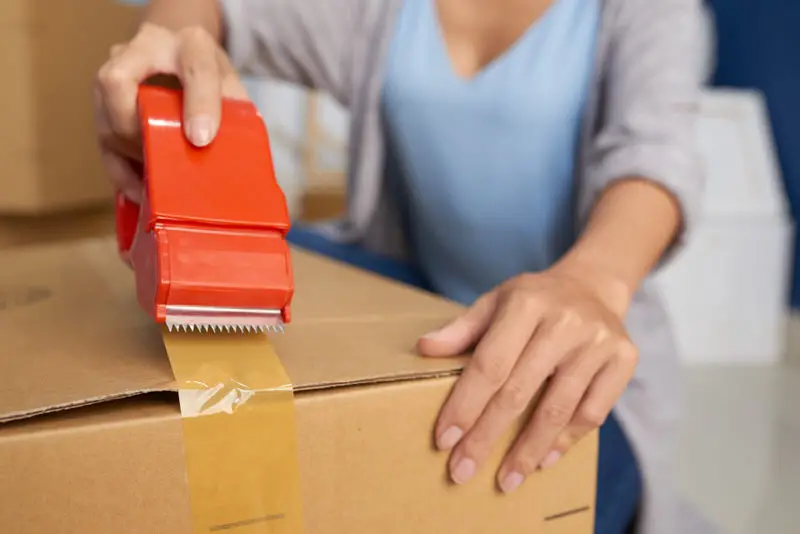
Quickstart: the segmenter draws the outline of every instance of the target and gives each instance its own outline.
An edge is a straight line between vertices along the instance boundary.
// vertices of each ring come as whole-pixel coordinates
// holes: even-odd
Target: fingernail
[[[460,440],[463,436],[463,432],[459,427],[452,426],[440,435],[437,441],[437,447],[441,450],[448,450],[453,448]]]
[[[504,493],[510,493],[516,490],[524,481],[524,477],[521,473],[517,472],[511,472],[502,480],[500,485],[501,489]]]
[[[205,116],[197,116],[190,119],[189,124],[189,139],[195,146],[202,147],[207,145],[211,142],[213,135],[213,121],[211,117]]]
[[[467,482],[475,475],[476,469],[476,465],[474,461],[468,458],[465,458],[458,461],[451,473],[452,480],[457,484],[463,484]]]
[[[422,336],[423,339],[433,339],[438,337],[441,332],[441,329],[440,329],[428,333]]]
[[[562,455],[559,451],[551,451],[542,461],[540,464],[540,469],[545,469],[552,466],[560,459]]]

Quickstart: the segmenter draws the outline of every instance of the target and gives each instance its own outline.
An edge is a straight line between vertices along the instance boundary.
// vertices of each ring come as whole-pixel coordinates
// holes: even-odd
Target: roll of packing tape
[[[165,346],[178,386],[184,433],[187,473],[191,502],[194,534],[221,532],[233,534],[301,534],[303,529],[296,430],[292,385],[267,336],[255,334],[168,333],[165,328],[163,335]]]

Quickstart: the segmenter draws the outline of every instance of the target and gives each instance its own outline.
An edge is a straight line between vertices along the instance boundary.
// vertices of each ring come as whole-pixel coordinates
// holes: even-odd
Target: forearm
[[[152,0],[145,9],[142,22],[150,23],[176,31],[184,28],[200,26],[211,34],[218,42],[222,42],[224,31],[219,4],[219,0]]]
[[[632,179],[617,181],[601,195],[591,214],[587,225],[577,242],[559,263],[558,267],[581,272],[596,273],[597,279],[590,281],[610,306],[620,313],[625,312],[636,289],[672,243],[681,226],[681,214],[679,205],[673,196],[657,184],[641,179]]]

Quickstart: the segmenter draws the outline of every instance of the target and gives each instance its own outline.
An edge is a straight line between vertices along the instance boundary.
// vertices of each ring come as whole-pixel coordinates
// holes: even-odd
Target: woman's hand
[[[115,188],[136,202],[141,201],[141,143],[137,112],[137,97],[139,85],[155,75],[176,76],[183,86],[185,103],[184,124],[186,137],[196,146],[205,146],[213,140],[219,127],[222,97],[247,99],[248,95],[224,52],[211,34],[201,27],[193,27],[174,32],[152,24],[144,24],[130,43],[113,46],[109,59],[98,72],[94,93],[95,121],[103,162]]]
[[[579,439],[602,424],[632,377],[637,363],[637,350],[626,334],[622,321],[629,294],[624,285],[587,267],[558,266],[546,272],[518,276],[481,297],[467,312],[439,331],[427,335],[419,341],[419,351],[426,356],[450,356],[462,353],[477,343],[472,360],[463,373],[442,410],[435,431],[437,446],[443,450],[452,450],[449,466],[452,481],[466,483],[487,459],[494,444],[528,408],[537,393],[549,378],[546,388],[516,442],[508,453],[498,474],[499,487],[506,492],[514,491],[538,468],[550,467]]]

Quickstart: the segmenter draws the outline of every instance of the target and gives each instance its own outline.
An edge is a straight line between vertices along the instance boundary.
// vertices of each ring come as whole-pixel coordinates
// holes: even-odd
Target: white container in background
[[[713,89],[705,92],[695,136],[705,164],[706,184],[704,208],[701,219],[686,249],[656,277],[677,335],[677,342],[685,363],[733,363],[750,364],[777,363],[784,355],[791,274],[794,226],[784,191],[765,105],[760,93],[754,91]]]

